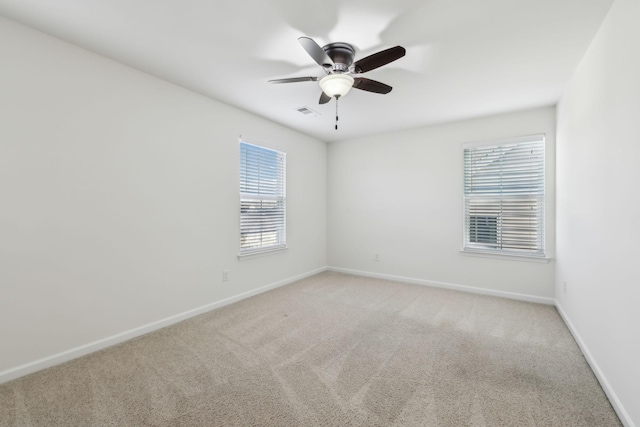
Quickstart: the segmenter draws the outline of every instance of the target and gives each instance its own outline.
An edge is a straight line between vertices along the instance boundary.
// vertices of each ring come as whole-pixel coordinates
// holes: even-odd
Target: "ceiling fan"
[[[396,60],[404,56],[406,51],[403,47],[397,46],[378,52],[354,62],[355,48],[350,44],[339,42],[331,43],[321,47],[312,39],[307,37],[300,37],[298,40],[307,53],[311,56],[313,60],[321,66],[327,75],[323,77],[299,77],[271,80],[270,83],[287,83],[311,81],[319,81],[322,92],[319,103],[324,104],[328,102],[333,98],[337,99],[347,94],[352,87],[357,89],[380,94],[388,94],[393,87],[380,82],[358,76],[361,74],[373,70]]]

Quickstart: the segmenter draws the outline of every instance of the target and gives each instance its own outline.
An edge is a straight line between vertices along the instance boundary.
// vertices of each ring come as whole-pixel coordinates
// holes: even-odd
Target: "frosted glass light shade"
[[[319,81],[319,85],[325,94],[330,97],[341,97],[347,94],[353,85],[354,81],[353,77],[347,74],[331,74],[326,76]]]

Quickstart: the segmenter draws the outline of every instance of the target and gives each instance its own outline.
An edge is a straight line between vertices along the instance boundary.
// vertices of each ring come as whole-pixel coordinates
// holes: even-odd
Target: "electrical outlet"
[[[564,294],[566,294],[567,290],[567,283],[565,280],[563,283],[564,288],[563,291],[564,289]]]
[[[222,280],[224,281],[228,281],[229,279],[229,270],[223,270],[222,276]]]
[[[380,257],[379,254],[375,253],[377,254],[374,254],[374,261],[378,262],[380,261]]]

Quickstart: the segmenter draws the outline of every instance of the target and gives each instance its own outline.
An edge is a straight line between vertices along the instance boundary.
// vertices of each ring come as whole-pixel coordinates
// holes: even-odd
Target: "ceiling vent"
[[[319,113],[313,110],[306,106],[302,106],[304,107],[297,108],[296,111],[308,117],[316,117],[320,115]]]

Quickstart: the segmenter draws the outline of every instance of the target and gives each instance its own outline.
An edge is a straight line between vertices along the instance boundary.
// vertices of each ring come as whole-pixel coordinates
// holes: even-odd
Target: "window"
[[[265,251],[286,248],[286,191],[285,185],[286,157],[285,153],[240,141],[240,255],[246,255]]]
[[[481,252],[538,257],[545,257],[544,212],[545,194],[544,135],[535,135],[507,140],[484,143],[469,143],[464,145],[464,251]]]

